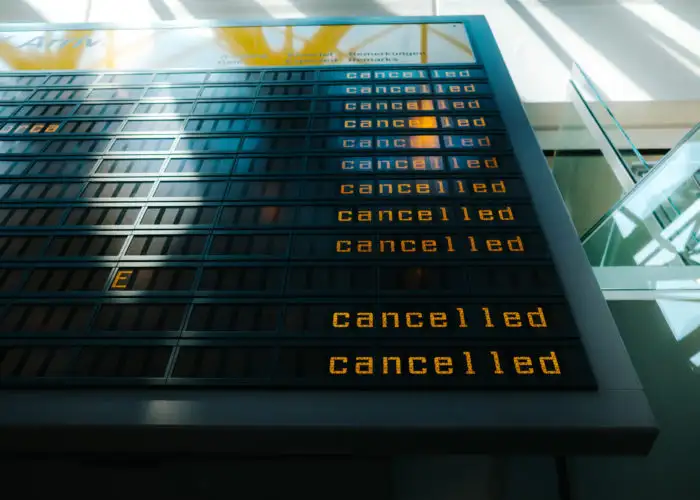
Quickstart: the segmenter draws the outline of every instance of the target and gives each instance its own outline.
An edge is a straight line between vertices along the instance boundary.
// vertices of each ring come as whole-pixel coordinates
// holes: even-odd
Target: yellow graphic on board
[[[52,32],[46,32],[25,41],[18,47],[11,44],[11,39],[5,35],[0,43],[0,59],[12,69],[31,70],[43,70],[47,69],[60,70],[69,70],[79,68],[84,51],[94,43],[90,36],[93,31],[72,31],[69,37],[55,37]]]
[[[20,32],[0,32],[0,70],[75,70],[194,69],[272,66],[326,66],[354,64],[386,65],[407,64],[465,63],[476,61],[464,25],[456,23],[351,25],[196,28],[185,28]]]

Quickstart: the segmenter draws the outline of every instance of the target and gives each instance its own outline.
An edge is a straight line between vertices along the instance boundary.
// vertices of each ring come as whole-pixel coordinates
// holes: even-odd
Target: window
[[[91,207],[87,208],[71,208],[64,225],[69,226],[90,226],[113,225],[134,225],[140,209],[138,208],[127,208],[117,207],[113,208],[97,207]]]
[[[153,182],[90,182],[80,198],[144,198],[148,195],[153,185]]]
[[[166,198],[170,197],[181,198],[222,199],[227,183],[218,181],[207,182],[203,181],[161,181],[158,186],[154,195],[155,198]]]
[[[191,331],[218,331],[241,332],[274,332],[277,328],[277,323],[280,311],[279,306],[275,305],[235,304],[194,304],[186,330]]]
[[[130,158],[126,159],[107,159],[103,160],[96,172],[102,174],[154,174],[159,172],[163,161],[163,158],[149,159],[135,159]]]
[[[31,292],[63,292],[86,291],[98,291],[104,289],[107,283],[111,268],[67,268],[63,269],[47,268],[39,268],[31,271],[28,279],[22,291]]]
[[[215,207],[149,207],[146,211],[141,222],[142,225],[212,225],[218,208]]]
[[[53,236],[44,256],[51,258],[60,257],[111,257],[118,256],[127,236],[115,236],[77,235],[75,236]]]
[[[279,258],[286,257],[288,251],[289,239],[289,235],[267,235],[263,234],[243,235],[238,234],[230,235],[227,234],[223,235],[215,235],[208,255],[220,257],[251,258]]]
[[[198,289],[205,291],[255,292],[260,292],[281,293],[284,279],[285,270],[281,267],[211,267],[203,269],[201,280]]]
[[[207,238],[205,235],[189,235],[154,235],[134,236],[126,252],[126,255],[135,256],[197,256],[203,254]]]
[[[149,331],[179,331],[187,306],[180,304],[170,304],[161,302],[152,304],[104,304],[99,307],[93,326],[93,330],[102,331],[140,332]]]
[[[61,304],[41,303],[39,304],[18,304],[12,305],[0,313],[0,331],[7,332],[33,332],[37,333],[62,332],[73,334],[86,331],[93,312],[93,306],[80,304]]]

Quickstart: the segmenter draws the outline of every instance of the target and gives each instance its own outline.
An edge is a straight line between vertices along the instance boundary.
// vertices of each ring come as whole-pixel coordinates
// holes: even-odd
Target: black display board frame
[[[215,390],[146,388],[102,390],[95,389],[3,390],[0,394],[0,451],[82,453],[342,453],[359,452],[379,454],[410,453],[448,453],[647,454],[658,432],[649,405],[537,141],[485,17],[474,17],[275,20],[257,25],[379,24],[434,22],[463,22],[479,60],[485,69],[523,175],[582,338],[598,387],[597,391],[377,391]],[[77,29],[71,25],[24,26],[20,29]],[[233,26],[237,23],[198,23],[197,26]],[[80,29],[113,27],[105,25],[81,25]],[[16,26],[1,26],[0,31],[21,30]]]

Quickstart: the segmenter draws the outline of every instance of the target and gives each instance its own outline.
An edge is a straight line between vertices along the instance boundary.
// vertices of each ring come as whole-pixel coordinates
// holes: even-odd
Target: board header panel
[[[253,27],[223,27],[201,28],[79,30],[55,31],[0,32],[0,71],[85,70],[112,70],[197,69],[280,66],[285,67],[358,65],[390,66],[420,64],[474,63],[476,59],[464,25],[460,23],[409,23],[403,24],[370,25],[362,24]],[[379,78],[396,79],[425,78],[416,72],[406,76],[408,70],[393,69],[387,72],[367,70],[360,72],[349,70],[338,73],[349,79],[362,79],[364,74],[380,74]],[[172,82],[192,81],[198,76],[174,74],[162,77]],[[140,81],[141,75],[133,75],[128,81]],[[80,79],[89,83],[90,75],[85,75]],[[437,78],[444,77],[438,69]],[[56,75],[52,80],[61,81]]]

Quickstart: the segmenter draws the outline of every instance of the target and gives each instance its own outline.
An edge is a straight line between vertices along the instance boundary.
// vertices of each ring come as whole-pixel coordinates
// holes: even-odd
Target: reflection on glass
[[[670,152],[625,198],[614,206],[605,218],[582,238],[589,259],[594,266],[679,266],[700,264],[700,242],[697,229],[700,225],[700,125],[694,128],[675,149]]]

